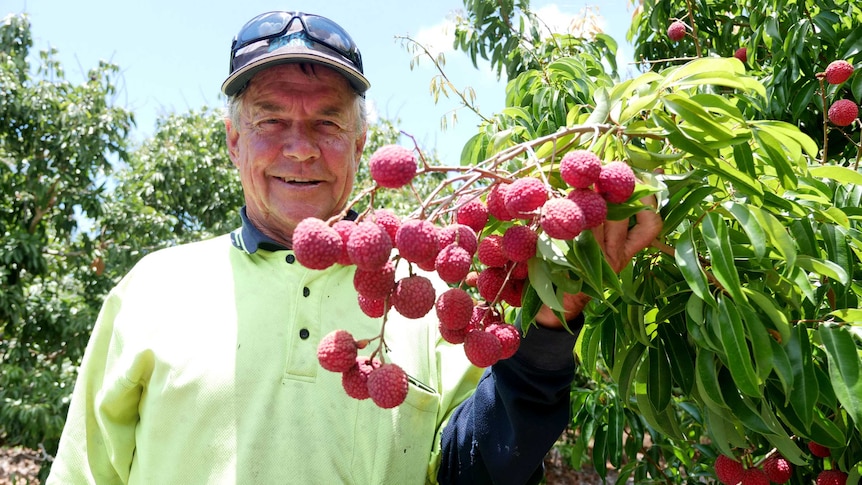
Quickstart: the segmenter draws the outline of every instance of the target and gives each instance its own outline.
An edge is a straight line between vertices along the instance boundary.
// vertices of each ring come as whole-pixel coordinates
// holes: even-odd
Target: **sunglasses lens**
[[[241,30],[237,38],[237,44],[242,45],[277,34],[283,30],[286,24],[292,17],[291,13],[283,12],[271,12],[262,14],[246,23]]]
[[[343,53],[350,53],[355,47],[351,38],[337,25],[325,18],[316,16],[310,16],[303,17],[309,33],[311,37]]]

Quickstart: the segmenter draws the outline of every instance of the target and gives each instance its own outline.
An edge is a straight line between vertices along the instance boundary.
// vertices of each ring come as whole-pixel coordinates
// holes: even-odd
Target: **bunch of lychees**
[[[493,177],[491,183],[477,189],[464,186],[445,202],[451,206],[435,212],[436,217],[400,218],[389,209],[370,209],[353,221],[340,218],[333,223],[310,217],[298,223],[293,235],[293,249],[298,262],[308,268],[321,270],[335,264],[356,266],[353,281],[359,308],[371,318],[381,318],[383,328],[391,310],[409,319],[422,318],[434,309],[441,337],[452,344],[462,344],[467,358],[476,366],[487,367],[516,353],[521,335],[517,328],[503,320],[503,307],[521,307],[523,290],[528,283],[528,261],[536,255],[539,236],[571,241],[583,231],[600,225],[607,219],[608,205],[626,202],[632,195],[636,184],[635,174],[625,162],[615,161],[605,164],[591,151],[577,150],[567,153],[559,163],[559,176],[569,187],[553,189],[543,176]],[[379,406],[387,408],[399,405],[406,397],[408,377],[395,363],[385,363],[383,329],[379,335],[360,341],[342,329],[323,338],[317,355],[324,369],[342,373],[344,390],[351,396],[360,399],[370,398]],[[369,160],[370,173],[378,188],[397,189],[411,183],[420,169],[413,151],[398,145],[387,145],[377,150]],[[429,276],[414,269],[432,272],[450,288],[438,295]],[[373,340],[380,340],[377,349],[368,356],[359,356],[357,351]],[[399,264],[409,265],[409,272],[396,271]],[[491,221],[505,223],[489,230]],[[441,214],[451,214],[448,221]]]

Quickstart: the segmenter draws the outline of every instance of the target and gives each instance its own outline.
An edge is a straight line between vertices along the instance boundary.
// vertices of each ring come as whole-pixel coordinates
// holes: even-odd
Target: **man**
[[[346,31],[327,18],[301,13],[269,12],[249,21],[233,41],[230,74],[221,88],[230,100],[226,123],[228,151],[239,171],[246,201],[240,229],[219,238],[163,250],[145,257],[107,297],[81,366],[60,448],[47,483],[214,484],[302,484],[536,483],[541,479],[543,457],[569,422],[569,388],[574,372],[572,349],[576,336],[563,330],[553,313],[543,310],[516,355],[483,372],[469,364],[461,348],[442,341],[433,318],[407,320],[392,312],[386,327],[387,360],[399,364],[410,375],[410,389],[405,403],[389,410],[346,396],[338,374],[322,370],[316,359],[317,343],[330,331],[343,327],[360,338],[379,333],[380,322],[361,313],[352,284],[353,267],[336,265],[320,272],[299,266],[290,248],[293,229],[305,217],[329,218],[345,209],[366,138],[364,94],[370,85],[364,75],[359,51]],[[647,210],[630,232],[625,224],[608,225],[596,235],[617,245],[605,245],[609,261],[618,269],[656,236],[661,221]],[[580,328],[583,299],[573,295],[567,299],[571,327]]]

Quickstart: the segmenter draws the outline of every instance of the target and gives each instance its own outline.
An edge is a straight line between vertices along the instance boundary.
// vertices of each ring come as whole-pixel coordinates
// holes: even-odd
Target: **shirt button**
[[[295,256],[292,254],[288,254],[285,259],[288,264],[293,264],[295,261]]]
[[[308,338],[310,334],[309,330],[305,328],[302,328],[299,332],[299,337],[304,340]]]
[[[304,287],[303,290],[303,295],[304,297],[308,297],[310,295],[310,291],[308,287]]]

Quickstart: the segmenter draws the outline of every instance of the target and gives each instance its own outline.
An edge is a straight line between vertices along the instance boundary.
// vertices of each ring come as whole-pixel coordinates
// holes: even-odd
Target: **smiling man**
[[[461,348],[444,342],[433,317],[411,320],[392,313],[386,326],[387,361],[398,363],[411,378],[405,403],[389,410],[346,396],[338,373],[324,371],[317,362],[317,345],[329,332],[343,327],[355,335],[376,335],[381,323],[359,309],[353,283],[354,267],[338,265],[318,271],[299,266],[291,247],[293,230],[304,217],[331,218],[345,209],[366,139],[365,93],[368,88],[358,48],[343,28],[321,16],[292,12],[267,12],[246,23],[232,42],[230,74],[221,87],[229,102],[225,123],[229,156],[238,169],[245,196],[241,227],[227,235],[146,255],[108,295],[83,359],[58,453],[48,480],[49,484],[304,484],[539,483],[543,458],[568,423],[570,387],[574,371],[573,346],[577,335],[564,331],[553,312],[543,311],[514,356],[483,370],[470,365]],[[654,213],[642,211],[630,231],[626,223],[608,225],[596,232],[617,268],[656,237],[661,224]],[[581,328],[583,297],[566,298],[570,328]]]

